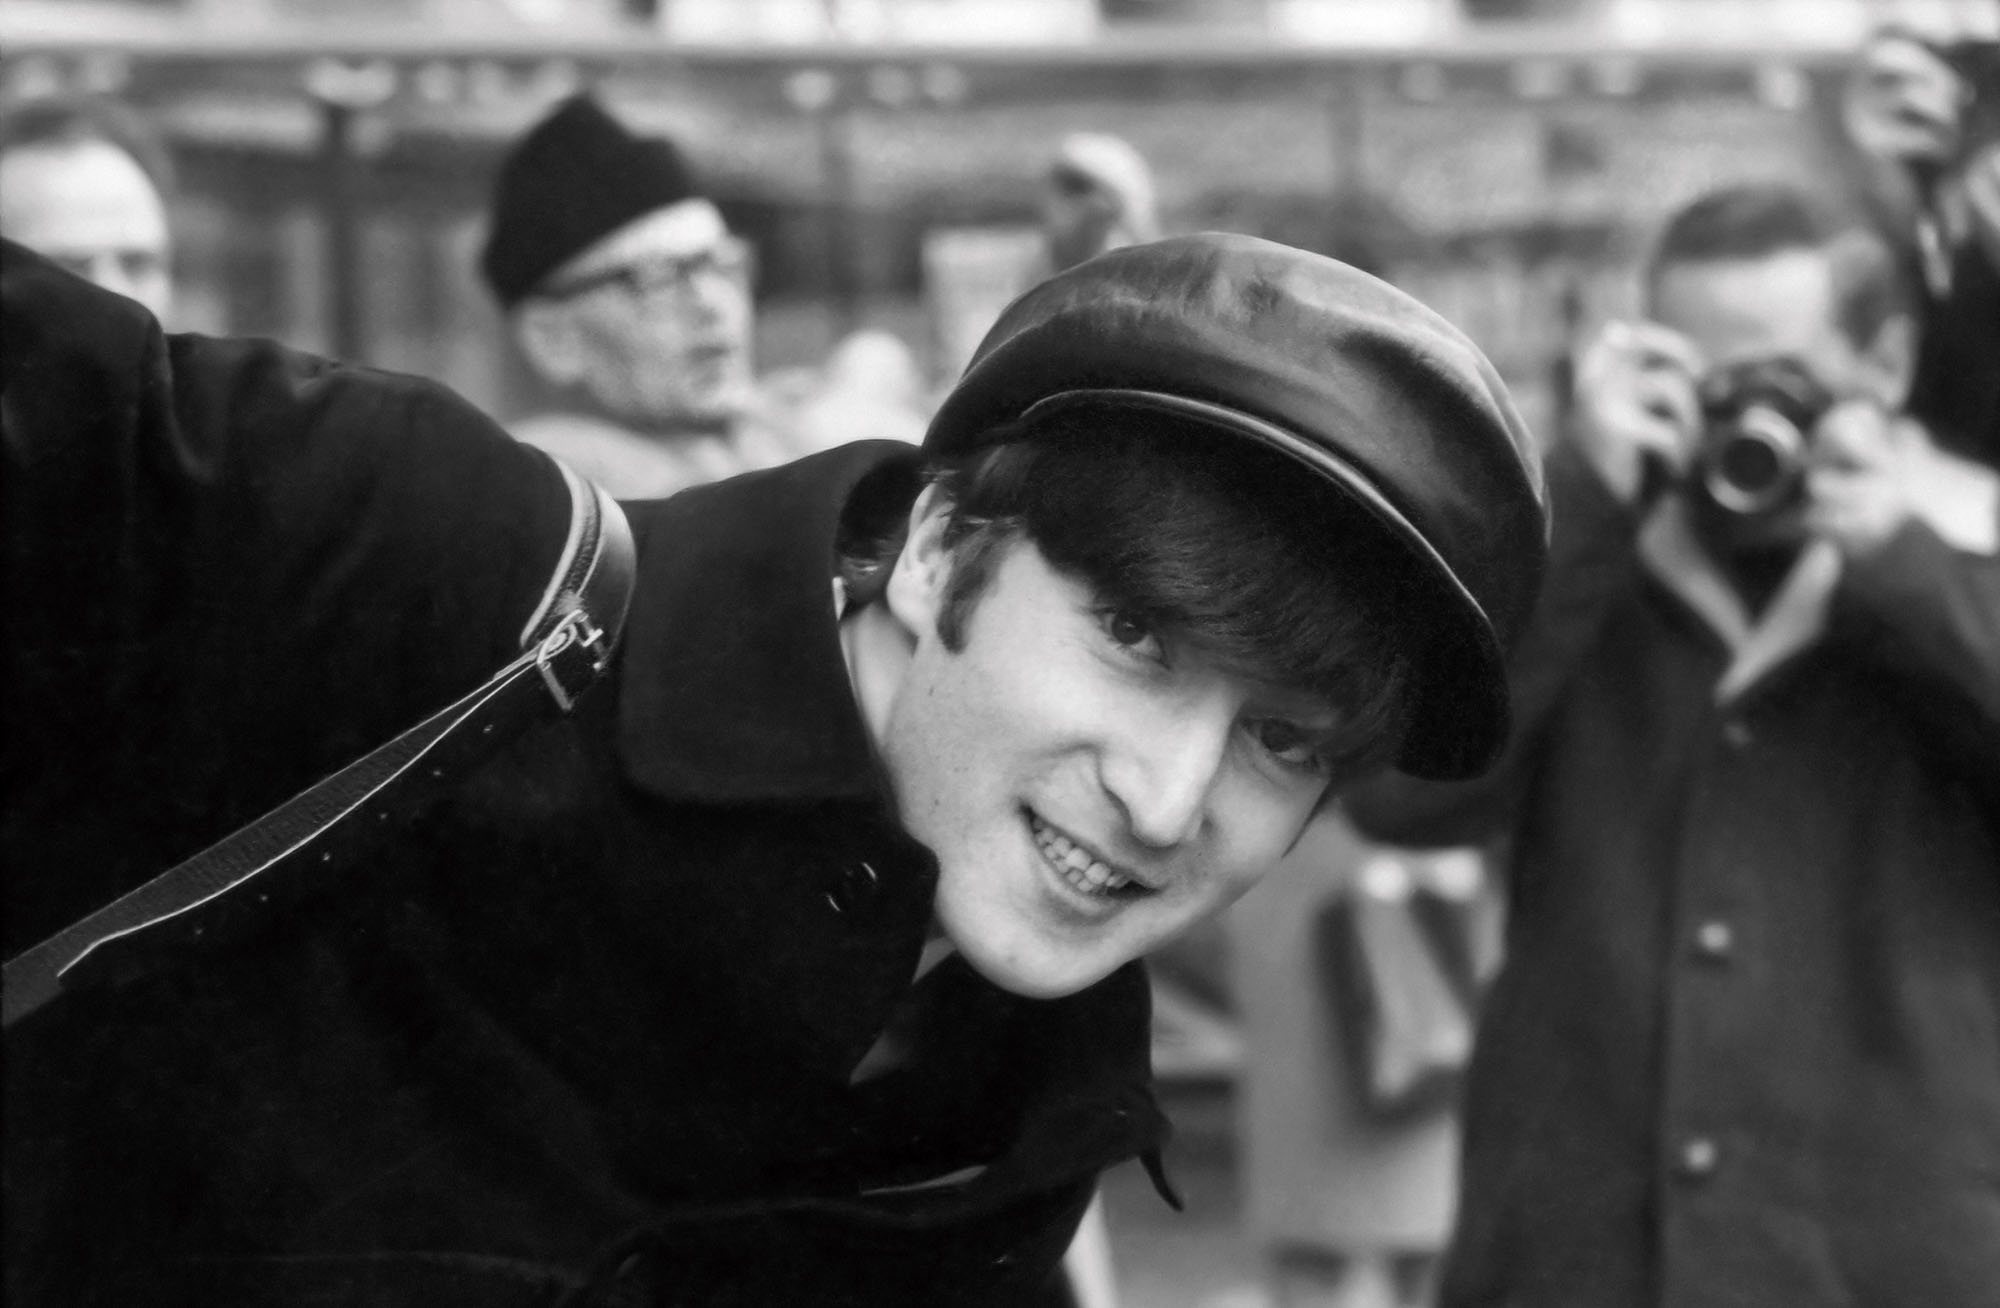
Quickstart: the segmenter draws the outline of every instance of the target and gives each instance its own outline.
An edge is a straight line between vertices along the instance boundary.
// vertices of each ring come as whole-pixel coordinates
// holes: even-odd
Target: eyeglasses
[[[749,248],[744,241],[729,237],[705,249],[681,256],[651,256],[585,273],[540,288],[535,294],[546,299],[569,300],[612,286],[633,299],[668,298],[684,301],[692,297],[697,282],[718,276],[739,285],[749,264]]]

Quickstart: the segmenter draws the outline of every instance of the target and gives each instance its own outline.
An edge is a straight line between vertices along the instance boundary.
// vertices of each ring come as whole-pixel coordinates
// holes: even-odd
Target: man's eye
[[[1151,626],[1142,616],[1129,610],[1107,608],[1099,611],[1098,620],[1105,634],[1117,645],[1143,657],[1161,661],[1164,657],[1164,650]]]
[[[1288,767],[1318,771],[1326,765],[1318,734],[1285,719],[1277,718],[1255,719],[1247,725],[1258,746],[1277,761]]]
[[[1121,611],[1114,611],[1105,618],[1107,631],[1118,644],[1130,646],[1141,644],[1150,634],[1144,622],[1133,614]]]

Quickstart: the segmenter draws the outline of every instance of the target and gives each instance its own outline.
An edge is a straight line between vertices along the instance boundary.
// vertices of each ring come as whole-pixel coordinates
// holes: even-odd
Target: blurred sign
[[[1281,39],[1347,47],[1416,45],[1441,38],[1457,23],[1455,0],[1269,0],[1269,24],[1273,35]]]
[[[1003,308],[1039,276],[1046,255],[1039,229],[1026,227],[941,228],[925,234],[922,251],[924,297],[932,326],[936,377],[942,380],[956,377]]]
[[[666,32],[675,39],[692,41],[797,43],[815,41],[961,43],[1066,43],[1089,39],[1099,28],[1095,0],[671,0],[663,6],[662,19]]]

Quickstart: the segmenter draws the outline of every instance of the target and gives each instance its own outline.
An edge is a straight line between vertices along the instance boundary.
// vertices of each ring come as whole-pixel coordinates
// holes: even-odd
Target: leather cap
[[[1257,238],[1211,233],[1164,239],[1103,254],[1028,290],[1003,312],[929,426],[925,448],[949,456],[1007,437],[1010,424],[1073,404],[1113,404],[1149,410],[1281,452],[1323,480],[1405,546],[1433,585],[1435,602],[1414,626],[1423,634],[1412,726],[1395,759],[1398,769],[1420,777],[1457,780],[1486,771],[1505,744],[1510,719],[1503,653],[1525,626],[1545,565],[1549,524],[1538,452],[1494,368],[1466,336],[1413,298],[1342,262]]]

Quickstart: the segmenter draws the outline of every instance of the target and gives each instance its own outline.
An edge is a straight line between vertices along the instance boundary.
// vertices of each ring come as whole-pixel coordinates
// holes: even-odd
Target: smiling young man
[[[8,1032],[7,1275],[13,1303],[139,1296],[152,1303],[1016,1305],[1041,1301],[1102,1168],[1139,1156],[1157,1171],[1166,1127],[1149,1089],[1147,989],[1136,959],[1251,888],[1337,786],[1385,762],[1435,778],[1476,774],[1507,733],[1500,655],[1532,603],[1546,528],[1531,445],[1491,368],[1462,336],[1403,295],[1341,264],[1251,238],[1208,235],[1119,250],[1035,288],[1007,311],[933,421],[924,449],[865,443],[629,508],[639,577],[624,643],[605,689],[478,770],[366,874],[136,983],[66,994]],[[561,538],[556,470],[432,387],[247,345],[169,337],[13,250],[6,270],[9,577],[52,597],[46,625],[10,638],[8,866],[69,872],[8,879],[10,949],[39,938],[474,682],[506,653]]]
[[[938,926],[980,972],[1016,993],[1051,996],[1078,991],[1221,909],[1281,858],[1334,782],[1387,759],[1410,711],[1414,642],[1390,597],[1419,583],[1389,543],[1335,515],[1281,453],[1216,443],[1216,430],[1106,394],[1087,393],[1043,404],[1002,443],[946,470],[917,503],[911,533],[881,600],[850,615],[862,707],[889,772],[905,826],[939,857]]]

